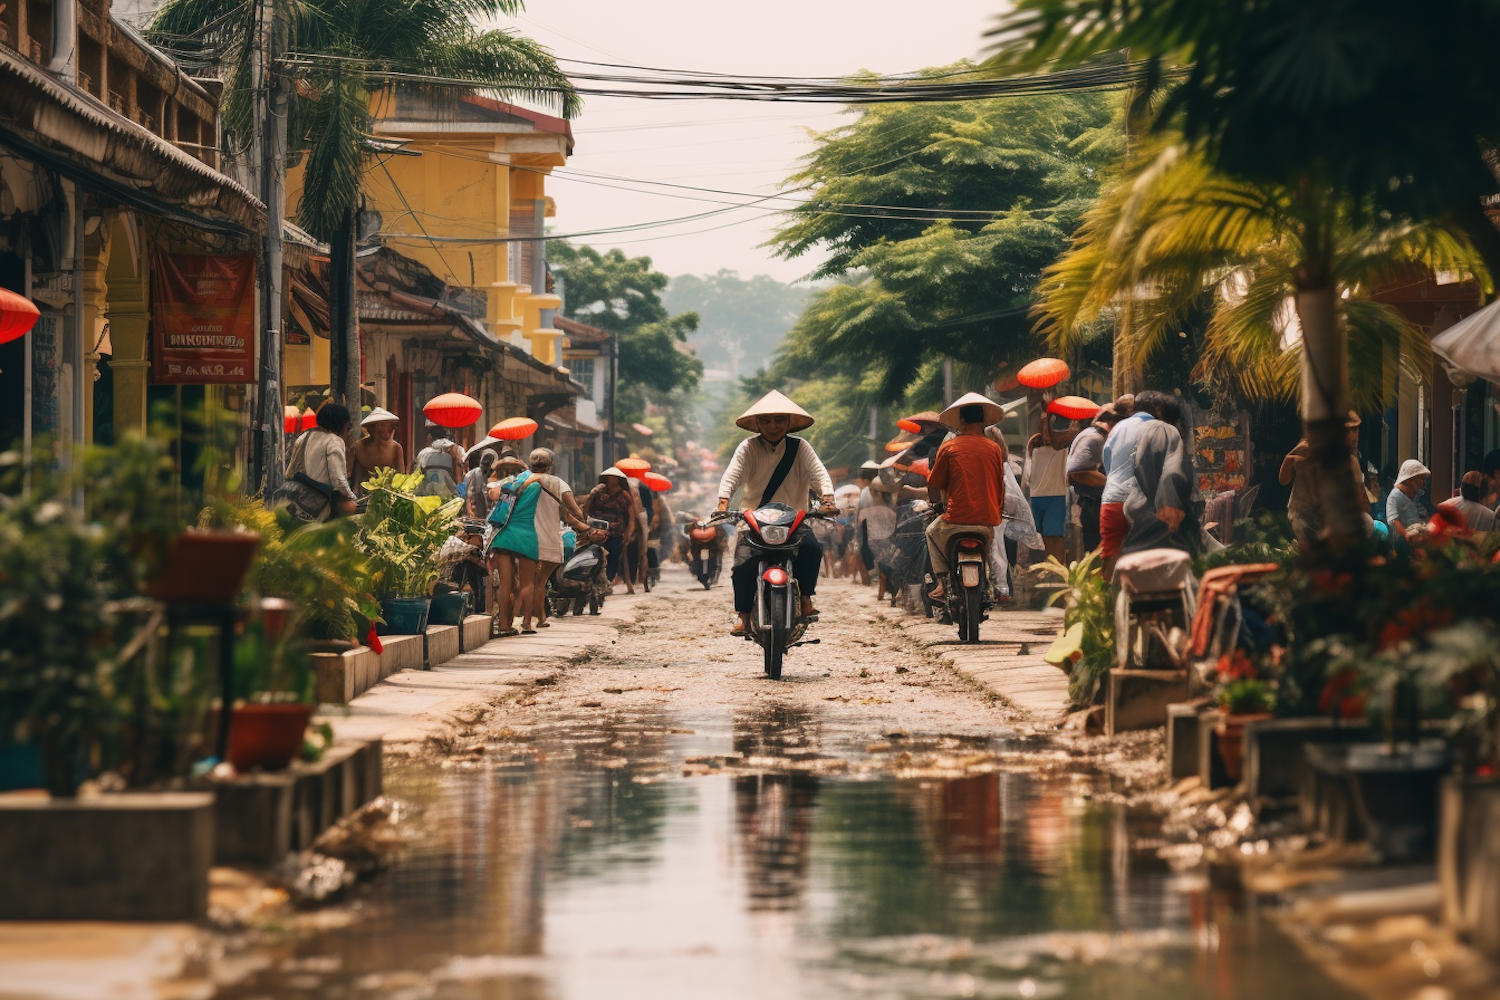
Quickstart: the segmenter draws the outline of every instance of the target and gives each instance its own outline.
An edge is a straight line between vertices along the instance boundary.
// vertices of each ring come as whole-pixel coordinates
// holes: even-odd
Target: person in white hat
[[[1404,462],[1400,468],[1394,487],[1387,498],[1386,520],[1393,539],[1402,539],[1414,528],[1427,522],[1429,516],[1417,499],[1430,478],[1430,471],[1419,461],[1412,459]]]
[[[357,496],[364,493],[363,485],[377,469],[390,468],[402,473],[406,471],[404,451],[400,443],[393,438],[400,421],[395,414],[381,407],[375,407],[360,423],[366,435],[351,445],[348,458],[348,476]]]
[[[933,573],[938,582],[931,596],[934,601],[943,600],[949,571],[948,546],[954,534],[961,532],[980,533],[992,542],[994,529],[1001,524],[1005,495],[1005,451],[985,434],[985,427],[1003,420],[1004,410],[985,396],[971,392],[960,398],[941,413],[942,422],[958,431],[957,435],[940,446],[928,477],[929,498],[945,503],[944,512],[930,523],[926,532]]]
[[[737,419],[736,425],[755,434],[740,443],[723,475],[718,492],[720,512],[728,509],[732,498],[743,489],[742,505],[750,510],[776,501],[800,510],[808,509],[810,496],[817,496],[825,509],[833,509],[833,481],[809,442],[791,433],[810,427],[814,418],[785,395],[773,389]],[[809,531],[793,565],[801,596],[801,614],[805,617],[817,614],[812,599],[815,592],[822,559],[821,547]],[[737,545],[731,576],[740,623],[733,634],[740,635],[748,628],[748,616],[753,607],[755,587],[754,566],[750,564],[748,546],[742,539]]]

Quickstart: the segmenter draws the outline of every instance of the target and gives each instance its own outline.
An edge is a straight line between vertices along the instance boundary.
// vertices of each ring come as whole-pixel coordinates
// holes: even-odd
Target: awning
[[[1434,353],[1453,367],[1491,381],[1500,382],[1500,300],[1482,308],[1432,337],[1431,346]]]
[[[0,46],[0,143],[122,203],[153,214],[220,231],[258,231],[263,223],[264,205],[240,184],[140,125],[109,110],[82,91],[60,81],[5,46]]]
[[[544,422],[555,429],[573,432],[588,436],[592,436],[603,432],[605,428],[587,423],[578,419],[576,413],[576,407],[568,406],[548,412],[544,418]]]

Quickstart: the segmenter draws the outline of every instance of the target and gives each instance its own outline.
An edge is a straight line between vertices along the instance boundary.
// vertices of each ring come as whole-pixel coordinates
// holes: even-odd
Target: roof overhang
[[[55,78],[10,49],[0,46],[0,141],[18,153],[41,162],[65,176],[144,211],[216,231],[241,232],[261,230],[265,214],[264,205],[240,184],[136,123],[110,111],[87,94]]]

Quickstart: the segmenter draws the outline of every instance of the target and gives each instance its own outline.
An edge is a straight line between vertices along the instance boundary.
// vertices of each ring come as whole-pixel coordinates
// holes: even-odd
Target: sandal
[[[536,628],[538,629],[551,627],[551,621],[543,621],[536,624]]]
[[[497,638],[503,638],[512,637],[521,634],[520,631],[514,628],[510,628],[499,631]]]
[[[536,628],[524,628],[520,630],[520,634],[525,635],[532,635],[536,634]]]

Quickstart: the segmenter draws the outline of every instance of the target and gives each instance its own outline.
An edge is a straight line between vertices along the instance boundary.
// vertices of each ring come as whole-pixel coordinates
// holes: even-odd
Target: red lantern
[[[885,451],[890,454],[897,454],[907,450],[913,442],[907,441],[894,440],[889,442],[885,446]]]
[[[902,430],[914,434],[919,433],[922,429],[922,425],[910,418],[901,418],[896,423],[897,427]]]
[[[1047,412],[1073,420],[1089,420],[1096,416],[1102,405],[1079,396],[1064,396],[1053,400],[1047,404]]]
[[[639,478],[650,472],[650,463],[646,460],[636,457],[631,457],[618,461],[614,466],[631,478]]]
[[[38,320],[40,314],[36,305],[28,299],[14,292],[0,288],[0,344],[20,338],[30,331]]]
[[[907,472],[919,475],[925,478],[930,475],[930,464],[928,459],[924,458],[915,461],[909,467]]]
[[[503,441],[517,441],[525,439],[535,433],[538,428],[537,421],[524,417],[512,417],[501,421],[489,430],[489,436]]]
[[[1070,375],[1070,369],[1064,361],[1054,358],[1043,358],[1034,361],[1023,367],[1017,375],[1019,383],[1030,388],[1043,389],[1049,388],[1067,379]]]
[[[317,425],[317,414],[311,408],[304,410],[300,419],[299,429],[305,431],[310,430]]]
[[[300,414],[297,406],[284,406],[284,430],[286,434],[292,434],[297,432],[300,419]]]
[[[664,492],[669,491],[673,488],[673,484],[666,477],[654,472],[647,472],[642,477],[642,481],[652,490],[658,492]]]

